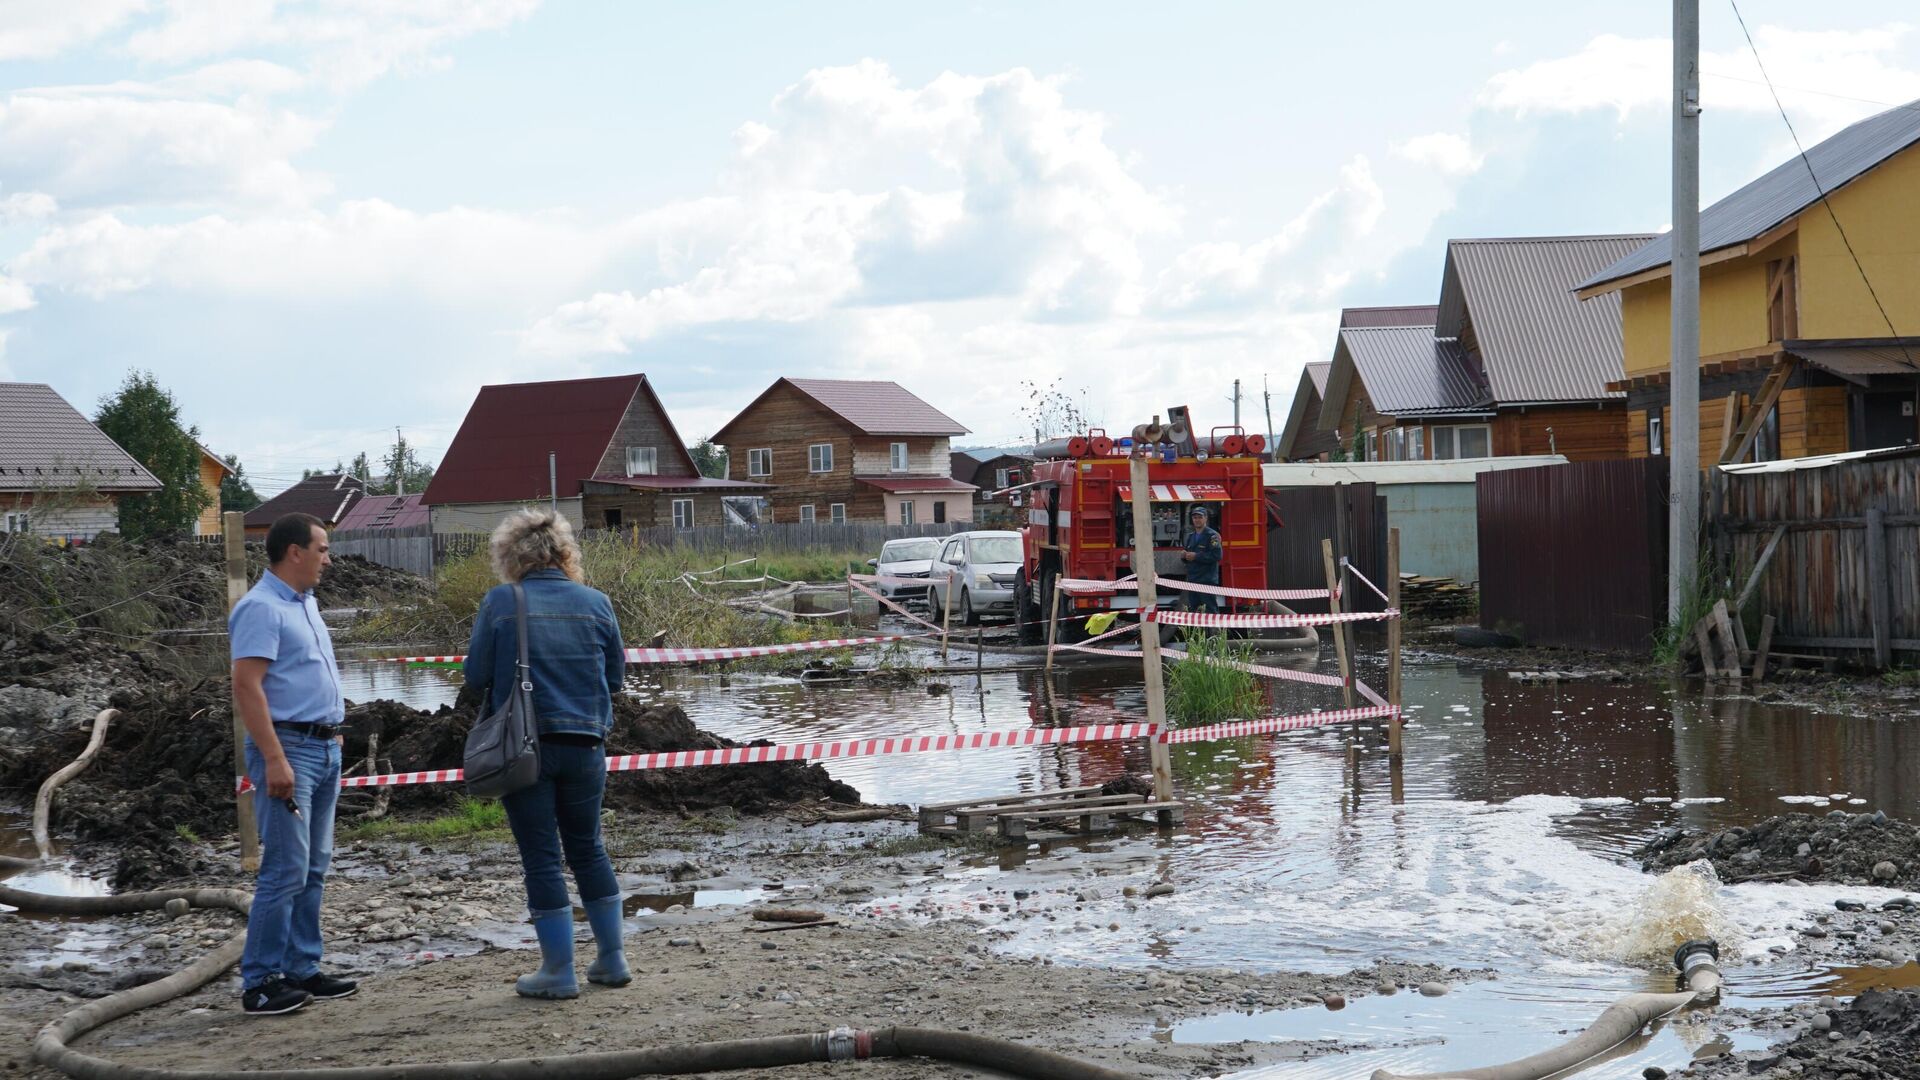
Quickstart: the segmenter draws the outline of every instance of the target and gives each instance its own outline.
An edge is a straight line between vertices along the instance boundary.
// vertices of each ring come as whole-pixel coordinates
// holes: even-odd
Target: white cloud
[[[1412,138],[1393,145],[1391,152],[1396,156],[1426,166],[1445,176],[1458,177],[1472,174],[1480,168],[1484,161],[1484,154],[1477,152],[1468,139],[1462,136],[1445,132],[1437,132]]]
[[[0,60],[51,57],[67,48],[97,39],[146,6],[145,0],[0,0]]]
[[[1754,31],[1755,44],[1789,111],[1808,125],[1802,137],[1821,138],[1844,124],[1886,107],[1875,103],[1901,104],[1920,96],[1920,71],[1900,63],[1900,49],[1911,28],[1898,23],[1863,31],[1806,31],[1761,24]],[[1576,53],[1493,75],[1479,95],[1479,105],[1523,116],[1611,109],[1622,121],[1641,110],[1665,111],[1671,100],[1671,45],[1668,39],[1632,39],[1609,34],[1597,37]],[[1735,49],[1701,54],[1704,108],[1769,113],[1776,109],[1752,53],[1742,41]]]
[[[32,308],[35,302],[31,288],[24,282],[0,273],[0,315],[12,314]]]
[[[43,192],[35,191],[14,192],[0,200],[0,226],[43,219],[51,216],[59,210],[57,200]]]

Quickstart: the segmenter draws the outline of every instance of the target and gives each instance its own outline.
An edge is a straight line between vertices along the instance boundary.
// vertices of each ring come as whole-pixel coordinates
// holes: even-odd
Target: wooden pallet
[[[1184,805],[1176,802],[1155,802],[1137,794],[1102,795],[1096,786],[980,798],[950,803],[922,805],[919,810],[919,831],[932,835],[967,836],[994,833],[1007,840],[1028,840],[1036,830],[1060,836],[1099,834],[1112,831],[1120,822],[1152,823],[1164,828],[1184,823]]]

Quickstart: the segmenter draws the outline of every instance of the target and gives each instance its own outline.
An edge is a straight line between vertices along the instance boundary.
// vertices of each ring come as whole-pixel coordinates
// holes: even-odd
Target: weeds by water
[[[1664,666],[1677,666],[1687,650],[1697,623],[1711,612],[1715,604],[1723,595],[1723,590],[1716,587],[1714,563],[1704,548],[1683,587],[1682,605],[1679,617],[1656,631],[1653,636],[1653,652],[1655,661]]]
[[[402,821],[382,819],[352,825],[341,830],[342,838],[352,840],[440,841],[457,838],[485,839],[506,835],[506,816],[504,808],[497,800],[462,797],[451,814],[420,821]]]
[[[585,582],[609,595],[627,641],[642,643],[660,632],[674,648],[779,644],[838,634],[838,627],[787,622],[727,606],[718,599],[738,594],[740,587],[711,582],[691,586],[682,575],[712,570],[719,560],[714,555],[674,548],[639,547],[620,534],[590,533],[581,538]],[[473,617],[487,591],[498,583],[483,549],[445,561],[438,571],[433,595],[418,603],[379,610],[362,619],[349,633],[357,641],[461,644],[469,639]],[[769,555],[755,563],[731,568],[720,577],[748,578],[767,574],[791,581],[842,582],[850,566],[861,565],[859,552]]]
[[[1168,705],[1173,716],[1184,722],[1198,724],[1214,723],[1236,716],[1251,716],[1262,705],[1257,677],[1231,666],[1230,663],[1252,664],[1253,646],[1244,642],[1237,643],[1223,634],[1190,629],[1184,636],[1186,659],[1173,663],[1167,671]]]

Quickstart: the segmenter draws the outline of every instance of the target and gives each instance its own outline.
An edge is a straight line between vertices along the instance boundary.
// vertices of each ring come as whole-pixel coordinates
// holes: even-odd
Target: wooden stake
[[[1884,672],[1891,667],[1891,624],[1890,601],[1891,586],[1886,546],[1884,509],[1873,507],[1866,511],[1866,559],[1868,599],[1875,668]]]
[[[1774,554],[1786,531],[1786,527],[1782,525],[1775,529],[1759,556],[1751,573],[1733,606],[1735,612],[1742,611],[1760,583],[1762,575]]]
[[[229,614],[249,590],[246,563],[244,513],[225,512],[222,517],[227,584],[227,604]],[[253,796],[249,793],[235,792],[242,867],[248,873],[258,872],[261,862],[259,834],[255,816]],[[232,701],[230,685],[230,704],[233,734],[233,754],[236,776],[248,774],[244,750],[245,728],[237,704]]]
[[[954,584],[954,575],[948,570],[948,585],[943,597],[943,607],[941,641],[942,664],[948,663],[948,650],[951,614],[951,603]]]
[[[1402,629],[1401,617],[1395,616],[1388,620],[1388,702],[1397,711],[1390,719],[1389,734],[1389,755],[1396,764],[1402,756],[1402,724],[1398,710],[1401,704],[1401,651]],[[1401,589],[1400,570],[1400,529],[1390,528],[1388,543],[1388,606],[1396,610],[1400,608]]]
[[[1150,504],[1150,480],[1147,460],[1136,450],[1130,464],[1130,474],[1134,548],[1133,567],[1138,583],[1138,596],[1143,620],[1157,605],[1157,596],[1153,528]],[[1159,640],[1159,622],[1143,622],[1140,634],[1148,721],[1163,730],[1167,722]],[[1149,737],[1149,754],[1155,801],[1170,801],[1174,798],[1168,744]]]
[[[1060,592],[1057,576],[1050,592],[1049,614],[1047,630],[1047,653],[1044,666],[1046,671],[1050,674],[1054,666],[1060,604]]]
[[[1763,617],[1758,648],[1755,655],[1752,673],[1752,678],[1756,684],[1764,680],[1775,622],[1773,614],[1768,614]]]
[[[1344,707],[1351,708],[1353,704],[1351,665],[1344,636],[1339,633],[1339,623],[1328,626],[1333,633],[1342,682]],[[1333,551],[1332,539],[1322,539],[1323,559],[1327,584],[1329,592],[1328,603],[1330,614],[1339,614],[1341,609],[1338,596],[1339,582]]]

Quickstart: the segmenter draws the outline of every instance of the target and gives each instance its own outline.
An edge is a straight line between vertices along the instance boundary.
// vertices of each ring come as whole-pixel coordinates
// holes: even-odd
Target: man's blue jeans
[[[301,812],[297,819],[282,800],[267,795],[265,758],[249,738],[245,750],[248,775],[254,787],[255,812],[262,844],[262,860],[248,922],[241,971],[243,989],[253,988],[277,975],[299,981],[317,973],[322,952],[320,921],[323,887],[333,851],[333,833],[341,770],[340,745],[332,738],[314,737],[280,731],[278,737],[294,776],[293,798]]]
[[[563,861],[571,869],[583,904],[618,894],[619,889],[601,838],[600,815],[606,780],[604,744],[588,745],[541,741],[541,777],[535,784],[501,798],[522,859],[530,911],[548,911],[571,906],[562,872]]]

